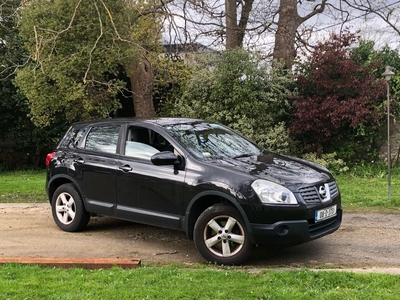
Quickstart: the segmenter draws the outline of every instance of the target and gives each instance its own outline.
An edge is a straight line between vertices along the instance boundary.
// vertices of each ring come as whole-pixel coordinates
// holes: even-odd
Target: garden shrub
[[[319,156],[318,157],[316,153],[307,153],[303,155],[304,159],[317,163],[327,168],[331,172],[335,174],[338,174],[343,173],[349,171],[349,167],[347,166],[346,162],[339,158],[337,158],[337,154],[335,153],[329,153],[323,154]]]
[[[289,117],[290,105],[289,97],[293,83],[293,76],[278,66],[273,67],[269,64],[263,62],[257,55],[241,50],[236,50],[216,54],[203,61],[198,63],[184,89],[182,97],[176,102],[173,112],[175,116],[198,118],[219,122],[232,128],[256,142],[262,147],[276,152],[289,152],[290,139],[286,124]]]

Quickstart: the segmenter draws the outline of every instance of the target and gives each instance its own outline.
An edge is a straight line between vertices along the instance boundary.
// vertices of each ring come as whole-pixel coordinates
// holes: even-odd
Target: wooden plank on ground
[[[131,259],[125,258],[35,258],[27,257],[23,258],[19,257],[0,257],[0,264],[15,263],[19,264],[36,265],[42,265],[63,268],[77,267],[81,267],[91,269],[110,268],[113,266],[117,266],[123,268],[136,268],[140,266],[142,260],[135,258]]]

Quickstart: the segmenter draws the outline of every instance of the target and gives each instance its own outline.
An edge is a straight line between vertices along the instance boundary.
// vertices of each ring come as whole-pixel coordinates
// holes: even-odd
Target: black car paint
[[[165,119],[143,120],[138,119],[118,120],[110,120],[83,123],[74,126],[89,127],[101,124],[113,124],[117,122],[121,127],[117,149],[117,154],[101,153],[68,148],[69,141],[65,138],[58,144],[56,157],[49,163],[46,186],[50,202],[54,191],[61,182],[74,182],[84,200],[84,205],[89,212],[168,228],[184,230],[191,239],[195,220],[201,212],[197,210],[216,200],[231,203],[240,211],[248,229],[252,243],[288,245],[309,241],[335,231],[340,227],[342,214],[340,193],[328,203],[305,203],[299,193],[299,188],[307,186],[315,186],[335,180],[327,170],[312,163],[286,156],[279,155],[266,151],[246,157],[221,160],[196,159],[177,141],[173,137],[165,135],[164,126],[177,123],[201,122],[197,120],[185,119]],[[155,165],[150,162],[124,156],[124,145],[127,128],[132,125],[143,126],[162,134],[178,152],[181,164],[162,166]],[[283,185],[294,193],[299,203],[298,205],[267,205],[262,203],[251,187],[251,183],[258,178],[265,179]],[[317,224],[314,221],[314,211],[337,204],[337,216]],[[78,143],[84,143],[84,138],[90,130],[86,130]]]

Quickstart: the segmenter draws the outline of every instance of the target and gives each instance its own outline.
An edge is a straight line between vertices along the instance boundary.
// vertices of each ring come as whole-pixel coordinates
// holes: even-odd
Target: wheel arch
[[[186,211],[185,216],[185,220],[184,229],[188,237],[191,241],[193,238],[194,228],[196,221],[202,212],[211,206],[216,204],[223,203],[230,204],[238,210],[242,217],[245,223],[251,241],[253,240],[252,235],[250,224],[248,219],[243,209],[234,197],[228,195],[224,193],[217,191],[204,191],[194,197],[189,204]]]
[[[64,184],[73,184],[80,195],[85,206],[86,207],[84,199],[82,194],[77,183],[73,178],[63,175],[57,175],[53,177],[52,177],[51,181],[48,184],[47,189],[47,193],[48,199],[51,205],[51,203],[52,199],[55,192],[58,187]]]

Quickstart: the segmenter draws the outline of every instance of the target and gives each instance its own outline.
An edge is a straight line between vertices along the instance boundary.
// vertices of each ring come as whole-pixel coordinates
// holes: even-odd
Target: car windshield
[[[166,126],[166,130],[176,139],[189,151],[196,157],[202,159],[208,158],[212,159],[219,158],[236,158],[254,155],[261,152],[260,148],[228,128],[219,124],[209,123],[178,124]]]

